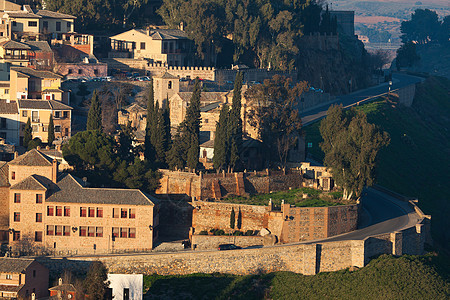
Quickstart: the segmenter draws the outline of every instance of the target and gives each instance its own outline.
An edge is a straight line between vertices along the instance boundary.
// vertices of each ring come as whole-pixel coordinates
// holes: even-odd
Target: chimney
[[[58,164],[56,159],[55,158],[52,162],[52,180],[55,184],[57,182],[58,168]]]
[[[63,281],[62,278],[59,278],[58,283],[58,285],[62,285]]]
[[[38,146],[36,148],[38,151],[42,149],[40,148],[42,147]]]
[[[184,31],[184,22],[180,22],[179,29],[182,31]]]
[[[15,160],[18,156],[18,152],[16,150],[14,153],[14,158]]]

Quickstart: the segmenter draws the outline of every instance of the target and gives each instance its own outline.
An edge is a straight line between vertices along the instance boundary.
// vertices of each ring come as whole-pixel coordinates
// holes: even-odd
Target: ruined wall
[[[192,227],[195,228],[195,233],[205,230],[209,231],[210,229],[215,228],[224,230],[226,232],[231,232],[238,229],[237,226],[237,221],[239,210],[241,211],[242,217],[242,224],[241,231],[254,230],[260,230],[264,228],[264,218],[268,211],[268,207],[264,206],[247,205],[224,203],[196,201],[191,204],[194,206],[192,221]],[[233,208],[235,212],[235,229],[230,229],[230,216]]]
[[[166,170],[158,170],[162,173],[162,177],[160,180],[160,187],[154,192],[157,194],[169,194],[186,195],[192,197],[201,198],[201,177],[194,173],[176,171]]]
[[[264,236],[266,237],[258,236],[217,236],[197,235],[193,235],[191,241],[192,245],[195,250],[218,249],[219,245],[224,244],[234,244],[243,248],[252,246],[274,245],[275,239],[273,236]]]

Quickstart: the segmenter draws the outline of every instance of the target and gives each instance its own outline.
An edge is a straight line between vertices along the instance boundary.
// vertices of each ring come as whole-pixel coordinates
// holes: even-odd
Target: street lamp
[[[392,86],[393,85],[392,81],[393,80],[389,81],[388,85],[389,84],[388,90],[390,94]]]

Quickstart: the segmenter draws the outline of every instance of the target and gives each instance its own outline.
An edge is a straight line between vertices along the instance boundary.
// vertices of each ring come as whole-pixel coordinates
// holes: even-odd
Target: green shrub
[[[203,230],[199,232],[199,235],[208,235],[208,232],[205,230]]]

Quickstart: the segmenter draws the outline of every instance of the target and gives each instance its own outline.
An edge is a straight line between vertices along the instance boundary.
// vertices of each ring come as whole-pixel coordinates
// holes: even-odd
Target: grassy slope
[[[386,101],[375,102],[361,107],[367,114],[369,121],[378,125],[390,134],[391,142],[389,146],[380,152],[377,171],[377,183],[405,195],[418,197],[420,207],[427,213],[432,215],[432,229],[434,238],[443,246],[450,250],[450,217],[450,171],[450,80],[442,78],[431,77],[418,87],[414,101],[413,106],[409,108]],[[306,129],[307,141],[313,143],[313,147],[309,152],[320,161],[324,157],[318,145],[320,141],[320,136],[317,123]]]
[[[305,276],[288,272],[279,272],[261,275],[243,276],[216,274],[196,274],[184,276],[163,276],[153,275],[144,277],[144,287],[147,292],[146,299],[260,299],[264,298],[275,299],[445,299],[450,297],[450,284],[445,276],[447,270],[443,270],[438,258],[432,255],[424,257],[408,257],[394,258],[390,256],[383,256],[370,262],[365,268],[352,272],[346,270],[338,272],[322,273],[315,276]]]

